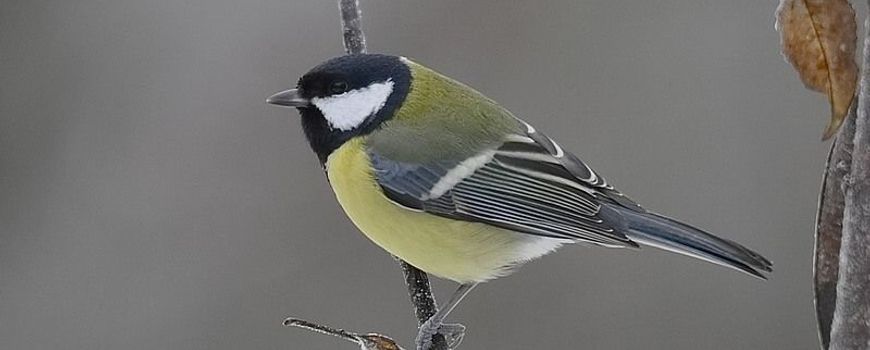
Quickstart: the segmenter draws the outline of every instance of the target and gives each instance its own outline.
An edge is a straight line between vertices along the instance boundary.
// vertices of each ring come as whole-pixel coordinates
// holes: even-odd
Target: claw
[[[465,333],[465,326],[458,324],[443,324],[443,322],[448,315],[478,283],[468,283],[460,285],[443,308],[439,310],[421,325],[415,340],[416,350],[430,350],[432,344],[433,336],[440,333],[444,336],[448,349],[454,349],[459,345],[463,338]]]
[[[437,334],[440,327],[440,322],[436,324],[437,323],[431,322],[434,321],[430,318],[420,326],[418,333],[415,339],[416,350],[430,350],[432,343],[432,337]]]
[[[421,325],[415,340],[415,345],[417,350],[430,350],[432,345],[432,339],[434,335],[439,334],[444,336],[449,349],[455,349],[461,342],[464,337],[466,328],[463,324],[445,324],[438,322],[434,322],[431,318]]]
[[[464,325],[456,323],[458,324],[442,324],[438,331],[438,332],[444,336],[447,343],[449,349],[456,349],[459,345],[463,339],[465,334],[466,328]]]

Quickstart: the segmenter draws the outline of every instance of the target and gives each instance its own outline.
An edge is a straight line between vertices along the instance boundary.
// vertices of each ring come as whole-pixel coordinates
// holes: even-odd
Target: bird
[[[717,237],[693,226],[643,208],[615,188],[587,164],[528,123],[473,88],[402,56],[363,53],[334,57],[316,66],[299,78],[296,87],[267,97],[267,104],[297,108],[306,139],[321,164],[335,196],[346,215],[361,232],[380,247],[422,271],[460,284],[446,305],[421,326],[416,340],[417,349],[428,349],[433,334],[462,330],[461,325],[443,323],[450,311],[478,284],[510,274],[523,264],[573,243],[613,248],[654,247],[725,266],[765,280],[773,264],[763,256],[731,240]]]

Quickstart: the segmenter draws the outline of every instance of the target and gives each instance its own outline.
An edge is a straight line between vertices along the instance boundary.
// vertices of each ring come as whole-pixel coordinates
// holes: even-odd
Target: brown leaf
[[[855,60],[857,37],[857,28],[854,11],[847,0],[781,0],[776,15],[777,19],[776,26],[781,35],[783,54],[794,67],[807,88],[827,94],[831,107],[831,119],[823,135],[824,141],[836,133],[848,112],[849,107],[852,102],[857,84],[858,70]]]
[[[403,350],[394,340],[384,335],[376,333],[368,333],[360,336],[361,341],[360,345],[365,349],[378,350]]]

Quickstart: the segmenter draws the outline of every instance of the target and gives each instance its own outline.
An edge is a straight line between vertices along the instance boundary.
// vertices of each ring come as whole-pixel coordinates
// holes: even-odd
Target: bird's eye
[[[347,91],[348,87],[348,86],[347,82],[343,81],[338,81],[331,83],[329,87],[330,93],[334,95],[339,94],[341,94]]]

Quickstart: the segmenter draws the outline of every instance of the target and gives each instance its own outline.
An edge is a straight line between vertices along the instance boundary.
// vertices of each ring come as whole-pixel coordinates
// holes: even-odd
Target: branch
[[[839,280],[837,284],[837,300],[831,330],[831,349],[866,349],[870,344],[870,283],[870,180],[870,124],[870,62],[870,25],[865,24],[865,32],[863,62],[855,127],[854,145],[850,175],[845,181],[845,204],[839,262]]]
[[[421,325],[437,312],[437,305],[433,295],[427,274],[404,261],[397,259],[400,263],[405,279],[411,301],[415,309],[415,314],[418,320],[418,325]],[[349,54],[366,53],[366,39],[361,27],[361,12],[359,7],[358,0],[339,0],[339,7],[341,11],[344,43],[345,50]],[[432,350],[447,350],[448,346],[443,335],[437,334],[433,337]]]
[[[343,35],[343,39],[345,50],[348,54],[357,54],[366,52],[366,43],[364,34],[361,27],[361,12],[358,4],[358,0],[339,0],[339,7],[341,12]]]
[[[406,262],[396,258],[400,263],[411,300],[415,310],[415,314],[420,326],[438,311],[436,301],[433,295],[427,274]],[[365,350],[398,350],[402,349],[390,338],[376,333],[361,334],[346,331],[295,318],[289,318],[284,321],[285,325],[314,331],[319,333],[331,335],[357,343]],[[361,25],[361,12],[359,7],[358,0],[339,0],[339,8],[341,12],[343,40],[346,54],[358,54],[366,52],[366,41]],[[430,350],[450,350],[445,337],[441,334],[435,334],[432,338],[432,344]]]
[[[319,324],[301,319],[290,317],[283,322],[285,326],[300,328],[322,334],[334,336],[357,344],[363,350],[403,350],[403,348],[395,343],[392,339],[384,335],[376,333],[367,333],[363,334],[359,333],[346,331],[342,329],[337,329],[332,327]]]
[[[427,274],[404,261],[397,258],[401,265],[409,295],[413,304],[418,322],[418,326],[423,324],[438,311],[436,301],[432,292]],[[449,347],[445,338],[442,334],[438,333],[432,337],[432,345],[430,350],[448,350]]]
[[[819,334],[823,349],[827,349],[830,343],[831,322],[833,318],[837,295],[836,287],[838,278],[843,214],[845,204],[844,181],[849,175],[851,168],[853,144],[855,129],[856,107],[857,103],[853,103],[842,128],[833,143],[826,164],[819,201],[819,211],[817,215],[815,244],[814,271],[815,301]]]
[[[415,310],[415,314],[418,320],[418,325],[421,325],[437,312],[437,305],[433,295],[427,274],[404,261],[397,259],[400,263],[411,300]],[[361,27],[361,12],[358,5],[358,0],[339,0],[339,7],[341,11],[344,44],[347,54],[366,53],[366,39]],[[432,350],[444,350],[448,348],[444,337],[440,334],[436,334],[433,338]]]

